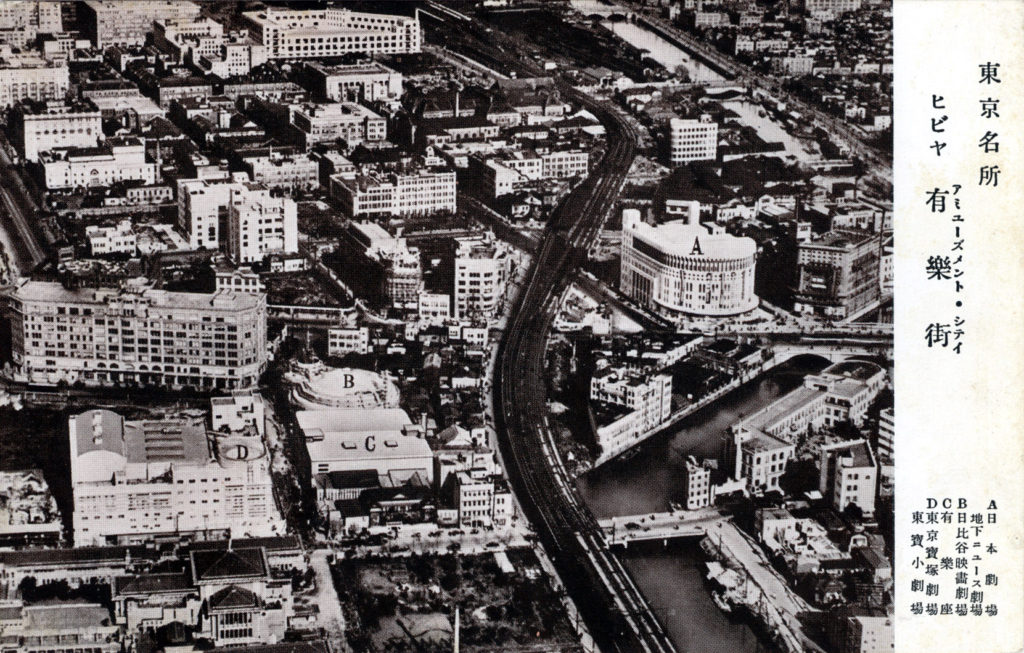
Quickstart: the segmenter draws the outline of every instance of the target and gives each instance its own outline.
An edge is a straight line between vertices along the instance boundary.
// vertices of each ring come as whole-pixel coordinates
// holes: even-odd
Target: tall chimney
[[[453,638],[453,653],[459,653],[460,645],[460,608],[456,605],[455,612],[454,637]]]

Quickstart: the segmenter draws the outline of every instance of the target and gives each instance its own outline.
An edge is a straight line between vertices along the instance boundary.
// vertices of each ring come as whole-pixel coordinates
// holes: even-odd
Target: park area
[[[460,650],[473,652],[521,650],[580,651],[578,639],[560,600],[531,549],[517,549],[502,553],[471,555],[416,555],[400,558],[363,558],[338,560],[333,568],[344,610],[348,641],[354,651],[451,651],[456,606],[460,607]]]

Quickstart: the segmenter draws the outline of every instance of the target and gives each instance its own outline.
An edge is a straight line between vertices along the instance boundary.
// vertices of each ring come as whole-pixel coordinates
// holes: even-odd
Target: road
[[[348,650],[344,633],[345,627],[345,622],[340,601],[333,580],[327,558],[332,553],[327,549],[317,549],[312,552],[310,558],[310,565],[316,575],[316,603],[318,610],[317,616],[320,627],[324,628],[332,651],[344,651]]]
[[[0,144],[0,200],[14,230],[7,235],[20,246],[19,251],[11,252],[10,255],[22,258],[23,263],[20,267],[24,274],[46,259],[46,255],[29,223],[26,212],[35,214],[36,208],[22,182],[16,169],[2,144]],[[7,221],[3,221],[2,227],[7,227]]]

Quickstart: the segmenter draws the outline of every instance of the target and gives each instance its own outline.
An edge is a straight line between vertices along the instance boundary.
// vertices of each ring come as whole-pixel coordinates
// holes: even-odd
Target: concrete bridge
[[[600,520],[599,524],[608,546],[616,546],[628,547],[630,542],[654,541],[660,540],[666,543],[671,539],[690,537],[703,537],[713,525],[727,519],[714,509],[707,508],[693,511],[679,510],[673,511],[620,516]]]
[[[779,365],[797,356],[809,354],[825,358],[834,363],[856,357],[867,357],[883,355],[891,361],[893,357],[893,347],[891,342],[887,343],[867,344],[839,344],[835,345],[813,344],[778,344],[772,347],[773,355],[770,366]]]

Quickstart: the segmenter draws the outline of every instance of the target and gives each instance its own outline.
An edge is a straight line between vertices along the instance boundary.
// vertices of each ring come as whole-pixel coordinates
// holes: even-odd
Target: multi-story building
[[[822,446],[819,463],[819,491],[831,500],[833,508],[841,512],[850,504],[858,506],[866,518],[874,515],[878,472],[877,463],[869,445],[865,440],[853,440]]]
[[[147,160],[144,143],[139,139],[132,137],[110,138],[98,147],[77,147],[52,149],[40,154],[39,159],[43,167],[46,189],[66,189],[108,186],[120,181],[137,181],[145,185],[155,185],[160,177],[158,164]]]
[[[831,610],[827,616],[826,626],[828,641],[837,653],[890,653],[895,650],[893,617],[882,610],[845,605]]]
[[[154,21],[160,20],[187,23],[196,21],[200,15],[200,6],[188,0],[153,0],[137,3],[126,3],[113,0],[86,0],[78,5],[79,18],[85,34],[90,37],[96,47],[103,49],[112,45],[144,45],[148,33],[152,31]]]
[[[508,248],[489,233],[484,235],[455,239],[455,260],[453,306],[453,317],[489,320],[495,317],[501,308],[506,285],[511,275],[511,256]]]
[[[331,143],[340,138],[344,140],[348,146],[353,147],[365,141],[376,142],[385,140],[387,136],[387,121],[381,116],[361,105],[350,102],[333,102],[329,103],[295,105],[291,110],[291,122],[299,130],[306,148],[321,143]]]
[[[340,201],[347,215],[351,217],[376,216],[404,216],[423,215],[456,211],[456,173],[452,171],[433,171],[422,169],[409,173],[392,173],[385,175],[363,174],[350,179],[340,175],[331,176],[331,194]]]
[[[188,240],[191,248],[217,249],[227,240],[226,220],[231,192],[238,189],[247,179],[247,175],[242,171],[233,175],[219,174],[208,178],[178,179],[176,197],[177,201],[178,227]]]
[[[260,262],[269,254],[288,254],[298,252],[297,204],[290,198],[272,196],[269,190],[259,184],[243,183],[229,193],[227,224],[227,253],[236,264]]]
[[[670,121],[670,160],[673,165],[678,165],[693,161],[712,160],[717,158],[718,125],[711,120],[710,116],[704,115],[697,119],[683,119],[675,118]]]
[[[686,510],[695,510],[709,506],[711,502],[711,469],[699,464],[693,456],[688,456],[683,474],[683,499]]]
[[[24,281],[9,291],[8,301],[12,316],[12,351],[16,377],[27,382],[50,385],[63,381],[99,385],[139,384],[178,387],[233,389],[254,386],[267,363],[265,295],[224,291],[211,294],[162,291],[140,284],[127,284],[123,289],[99,288],[68,289],[54,282]]]
[[[204,53],[198,57],[197,66],[206,73],[214,75],[223,79],[247,75],[254,69],[268,62],[266,47],[251,41],[248,37],[230,35],[221,41],[213,53]]]
[[[403,305],[416,302],[423,288],[423,277],[419,250],[408,246],[406,239],[394,237],[377,224],[367,221],[351,223],[347,234],[363,248],[363,256],[379,268],[379,273],[375,275],[377,288],[394,305]]]
[[[61,58],[46,60],[33,55],[23,55],[0,56],[0,108],[10,107],[23,100],[44,101],[63,98],[68,92],[70,83],[67,60]],[[1,7],[15,6],[19,3],[4,3]]]
[[[395,485],[402,485],[414,477],[427,484],[433,481],[433,454],[429,445],[423,438],[405,434],[412,422],[403,409],[383,408],[372,409],[359,408],[355,409],[329,409],[297,411],[296,419],[305,437],[310,458],[311,474],[372,469]]]
[[[24,101],[16,107],[14,121],[14,140],[22,155],[28,161],[38,161],[40,153],[58,148],[77,147],[94,147],[102,137],[101,113],[93,103],[87,100],[71,102],[59,100],[50,100],[45,102]]]
[[[511,491],[501,478],[493,476],[483,476],[464,471],[449,474],[446,484],[442,489],[443,493],[448,494],[452,505],[458,512],[458,525],[466,527],[485,527],[504,526],[509,524],[514,511]]]
[[[0,3],[0,33],[4,38],[4,42],[21,47],[35,44],[37,37],[42,34],[57,34],[63,32],[63,27],[60,3],[37,0],[27,0],[20,2],[12,2]]]
[[[798,269],[797,286],[794,298],[794,310],[799,313],[817,315],[834,320],[846,319],[868,308],[878,301],[880,294],[880,235],[875,233],[852,231],[830,231],[810,241],[799,244],[797,261]]]
[[[660,426],[671,415],[672,379],[668,374],[646,374],[635,372],[621,372],[611,367],[606,367],[596,372],[590,382],[590,397],[598,444],[601,448],[601,459],[606,460],[617,455],[639,441],[641,437]]]
[[[341,8],[329,7],[314,9],[290,9],[282,7],[269,6],[264,9],[243,13],[252,37],[267,47],[269,59],[303,59],[341,56],[348,53],[387,54],[417,53],[421,51],[421,33],[418,15],[412,17],[386,14],[356,12]]]
[[[308,62],[304,64],[306,73],[311,82],[313,91],[319,97],[339,102],[380,102],[389,103],[397,101],[401,97],[403,80],[401,73],[393,70],[376,61],[367,60],[362,62],[351,64],[328,65],[318,62]]]
[[[173,18],[169,19],[160,18],[154,21],[151,28],[153,43],[160,51],[171,54],[177,64],[194,63],[204,54],[216,54],[219,43],[223,42],[224,28],[222,24],[209,18],[182,21]]]
[[[726,463],[734,479],[745,482],[747,487],[755,492],[779,491],[779,480],[784,472],[788,461],[794,457],[795,448],[794,444],[760,431],[733,428],[730,438],[726,440]]]
[[[328,355],[333,356],[343,356],[349,353],[366,354],[370,352],[369,329],[365,327],[348,328],[337,327],[328,329]]]
[[[858,10],[862,4],[862,0],[804,0],[804,6],[806,13],[813,17],[827,20],[835,18],[843,13]]]
[[[662,224],[656,227],[643,222],[639,210],[627,209],[623,211],[620,284],[622,291],[643,305],[671,318],[687,315],[718,316],[735,315],[751,311],[758,306],[758,297],[753,293],[756,258],[756,244],[751,238],[731,236],[719,225],[699,223],[699,202],[690,202],[689,218]]]
[[[71,478],[75,509],[73,523],[75,546],[87,546],[109,543],[137,543],[172,534],[230,532],[232,536],[267,536],[285,531],[274,502],[268,453],[259,438],[209,434],[203,422],[184,419],[129,421],[109,410],[89,410],[69,418]]]
[[[806,377],[802,385],[761,409],[740,420],[732,429],[766,434],[788,442],[794,442],[807,433],[807,428],[834,427],[840,423],[848,421],[856,425],[862,424],[871,402],[878,394],[886,382],[886,373],[880,366],[862,361],[847,361],[834,364],[818,374]]]
[[[137,251],[137,239],[130,219],[120,220],[115,226],[104,227],[97,225],[91,225],[87,227],[85,232],[90,248],[90,253],[94,256],[113,254],[123,254],[134,255]]]
[[[878,452],[879,458],[888,461],[894,460],[894,435],[895,431],[894,412],[894,408],[887,408],[880,411],[878,427]]]
[[[250,156],[242,154],[242,165],[248,172],[253,181],[260,183],[271,189],[286,189],[290,191],[308,191],[319,187],[319,163],[308,155],[302,154],[285,154],[271,151],[266,154]]]

